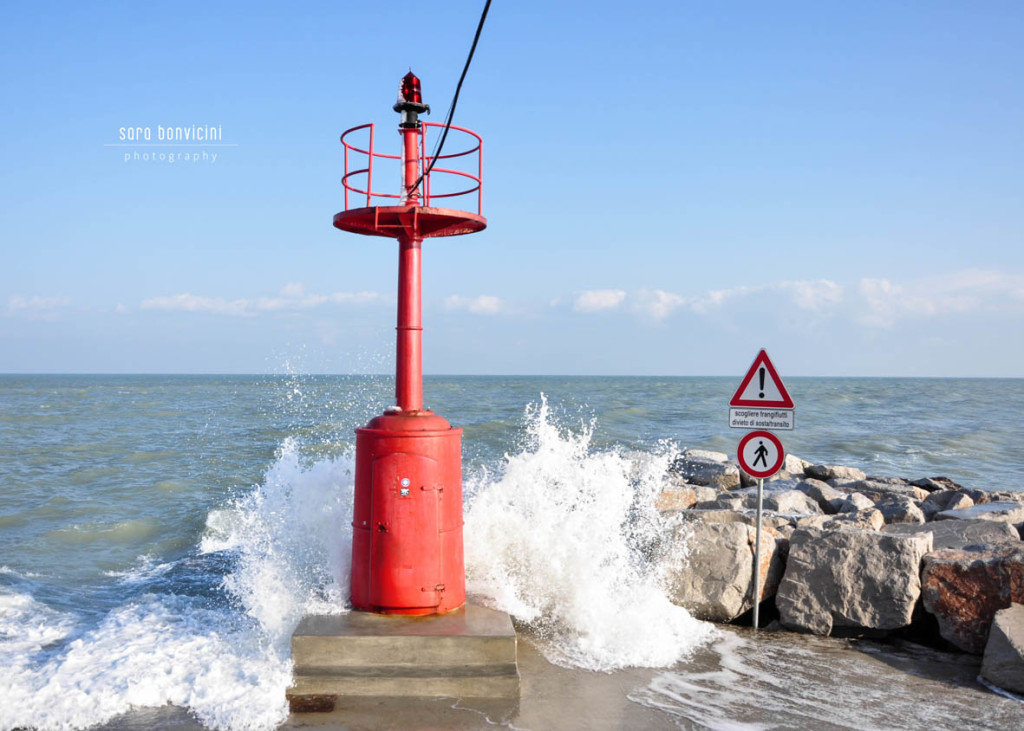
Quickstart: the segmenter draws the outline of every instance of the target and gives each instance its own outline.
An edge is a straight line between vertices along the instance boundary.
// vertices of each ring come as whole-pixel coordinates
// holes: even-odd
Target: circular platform
[[[430,238],[463,235],[477,232],[486,228],[487,222],[483,216],[461,210],[429,207],[405,206],[378,206],[346,210],[335,214],[333,223],[336,228],[352,233],[394,238],[404,235],[417,235],[422,238]]]

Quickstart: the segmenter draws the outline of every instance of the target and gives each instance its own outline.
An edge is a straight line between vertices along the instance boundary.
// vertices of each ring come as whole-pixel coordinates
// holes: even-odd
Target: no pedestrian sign
[[[770,476],[779,471],[785,460],[785,453],[781,441],[771,432],[760,430],[749,432],[739,443],[737,456],[739,464],[746,473],[755,478],[762,479]]]
[[[762,348],[730,401],[730,428],[794,430],[794,411],[795,405],[766,351]]]

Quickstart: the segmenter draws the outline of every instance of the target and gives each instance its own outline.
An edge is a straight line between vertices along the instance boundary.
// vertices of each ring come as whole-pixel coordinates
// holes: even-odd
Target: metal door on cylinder
[[[440,466],[437,460],[421,455],[406,453],[396,453],[376,458],[373,463],[371,510],[371,538],[370,601],[374,606],[384,609],[391,607],[434,607],[440,604],[439,591],[442,591],[439,504]]]

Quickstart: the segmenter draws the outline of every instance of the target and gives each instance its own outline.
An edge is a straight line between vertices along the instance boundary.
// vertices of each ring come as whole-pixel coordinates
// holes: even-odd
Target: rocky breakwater
[[[981,671],[992,682],[1020,693],[1024,664],[1024,491],[965,488],[943,477],[913,479],[869,476],[854,467],[817,464],[789,455],[782,471],[764,483],[762,547],[759,561],[761,616],[777,616],[775,628],[824,635],[880,637],[895,633],[989,657]],[[665,576],[674,601],[700,618],[720,622],[740,622],[753,606],[753,572],[756,484],[725,453],[688,449],[672,465],[673,480],[657,497],[657,508],[672,519],[668,555],[684,556],[665,565]]]

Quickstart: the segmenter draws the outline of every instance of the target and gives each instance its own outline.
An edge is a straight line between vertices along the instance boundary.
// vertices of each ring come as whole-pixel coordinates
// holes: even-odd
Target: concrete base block
[[[338,615],[311,615],[304,618],[292,636],[293,684],[286,693],[293,713],[334,710],[340,697],[400,697],[517,698],[519,694],[516,635],[509,614],[469,604],[449,614],[417,617],[354,612]]]

